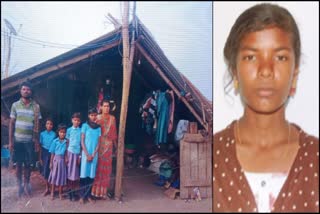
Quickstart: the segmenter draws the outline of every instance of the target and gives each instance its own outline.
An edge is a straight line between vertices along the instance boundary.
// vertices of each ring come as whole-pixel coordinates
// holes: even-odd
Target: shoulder
[[[19,104],[20,103],[20,99],[12,103],[12,106],[15,106]]]
[[[300,146],[308,146],[308,145],[313,147],[319,147],[319,138],[316,137],[310,134],[305,131],[298,125],[294,123],[290,123],[298,130],[299,134],[299,142]]]
[[[300,157],[299,158],[300,161],[303,161],[304,164],[318,165],[319,165],[319,138],[309,134],[302,129],[297,125],[293,123],[292,123],[298,131],[299,133],[299,148],[300,146],[299,153]]]
[[[316,154],[316,152],[318,157],[319,153],[319,138],[316,137],[307,133],[298,126],[294,124],[298,129],[299,131],[299,143],[301,148],[306,152],[310,152],[312,154]]]
[[[113,121],[115,121],[115,119],[116,119],[114,115],[110,115],[110,119]]]
[[[32,104],[37,110],[38,108],[39,110],[40,106],[33,98],[32,100]]]
[[[12,108],[16,108],[20,103],[22,101],[19,100],[17,101],[12,103]]]
[[[52,141],[53,143],[53,144],[57,143],[59,140],[60,139],[56,138]]]
[[[234,128],[235,121],[232,122],[232,123],[227,126],[227,127],[220,131],[215,134],[214,133],[213,142],[213,153],[214,159],[219,159],[227,156],[230,155],[230,149],[233,150],[235,145],[235,143]]]
[[[214,147],[219,145],[219,144],[223,143],[227,141],[234,141],[234,135],[233,133],[235,121],[234,121],[227,126],[227,127],[220,131],[214,134]]]

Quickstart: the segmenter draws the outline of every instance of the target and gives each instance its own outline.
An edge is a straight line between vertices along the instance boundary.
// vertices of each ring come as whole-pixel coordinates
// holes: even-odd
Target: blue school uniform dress
[[[48,182],[57,186],[61,186],[66,185],[67,179],[67,173],[65,161],[65,153],[67,149],[67,143],[66,139],[62,140],[61,142],[59,138],[56,138],[51,145],[49,152],[54,155],[53,164],[53,166],[48,179]]]
[[[85,134],[85,139],[84,143],[89,154],[92,155],[97,146],[99,142],[99,138],[101,135],[101,129],[100,127],[95,129],[91,128],[87,123],[84,123],[81,130],[81,134]],[[97,164],[98,158],[98,152],[95,156],[94,159],[90,162],[87,161],[87,158],[83,150],[82,152],[81,165],[80,174],[80,178],[87,178],[85,177],[95,178]]]
[[[42,169],[41,172],[42,176],[46,179],[48,179],[50,172],[50,167],[49,169],[50,161],[50,157],[51,155],[49,151],[51,145],[53,141],[56,137],[56,133],[53,131],[52,130],[48,132],[47,130],[40,132],[40,140],[39,142],[42,148],[41,149],[41,159],[43,163]]]
[[[80,168],[77,163],[77,161],[80,155],[81,135],[81,130],[78,126],[77,128],[73,127],[68,128],[67,131],[66,138],[69,139],[69,145],[67,151],[68,152],[67,156],[68,160],[67,169],[67,176],[68,180],[74,181],[80,179]]]

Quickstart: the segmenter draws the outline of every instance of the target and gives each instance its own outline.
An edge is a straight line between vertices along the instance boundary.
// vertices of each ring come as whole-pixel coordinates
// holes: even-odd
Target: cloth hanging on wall
[[[156,98],[156,93],[154,90],[151,94],[147,94],[145,98],[140,107],[139,111],[141,115],[142,121],[142,128],[145,129],[146,133],[150,135],[154,134],[155,131],[157,126],[156,125],[156,116],[157,107]]]
[[[170,104],[167,97],[170,96],[168,93],[164,92],[159,92],[157,98],[157,111],[158,123],[156,135],[155,142],[157,145],[164,143],[167,143],[167,139],[169,120],[169,106]]]
[[[172,90],[168,91],[170,90],[166,91],[169,93],[171,97],[171,101],[169,109],[170,110],[169,114],[169,118],[168,133],[171,133],[173,129],[173,125],[174,113],[175,106],[174,97],[174,92]]]

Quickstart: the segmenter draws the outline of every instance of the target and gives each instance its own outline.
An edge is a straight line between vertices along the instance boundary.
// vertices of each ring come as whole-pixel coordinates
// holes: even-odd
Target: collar
[[[24,106],[26,106],[24,102],[23,101],[22,96],[19,101],[20,101],[20,103]],[[33,104],[33,100],[34,99],[30,98],[30,103],[29,103],[31,107]]]

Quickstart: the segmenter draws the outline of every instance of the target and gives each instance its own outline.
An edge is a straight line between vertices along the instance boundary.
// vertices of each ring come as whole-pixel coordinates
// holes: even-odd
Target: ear
[[[297,82],[298,78],[299,70],[296,68],[294,72],[292,81],[290,91],[289,96],[293,97],[295,95],[297,86]]]
[[[237,74],[235,70],[233,72],[233,77],[232,77],[234,89],[234,94],[237,95],[239,90],[239,84]]]

